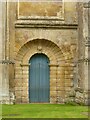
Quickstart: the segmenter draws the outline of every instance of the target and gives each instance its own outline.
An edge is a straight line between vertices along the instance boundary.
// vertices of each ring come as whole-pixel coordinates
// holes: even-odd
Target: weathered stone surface
[[[21,3],[8,3],[6,9],[7,7],[7,19],[6,23],[4,26],[4,33],[7,37],[3,38],[4,42],[4,48],[3,46],[4,55],[3,59],[13,61],[13,63],[9,65],[10,64],[4,65],[5,72],[4,70],[3,75],[3,87],[4,85],[3,92],[6,93],[13,93],[13,95],[9,96],[8,95],[10,94],[4,94],[7,95],[3,97],[3,103],[7,102],[7,104],[10,100],[11,105],[13,102],[20,103],[29,103],[29,78],[31,74],[30,75],[29,68],[30,66],[29,61],[31,57],[35,54],[40,53],[44,54],[49,58],[50,62],[49,66],[50,70],[50,103],[64,103],[65,101],[69,101],[88,104],[88,91],[87,93],[88,87],[88,68],[87,70],[88,64],[84,61],[88,56],[88,46],[87,48],[85,47],[86,39],[88,35],[87,24],[88,22],[87,17],[88,9],[83,7],[83,3],[70,2],[70,3],[66,2],[62,3],[63,2],[57,3],[58,2],[46,3],[48,2],[39,3],[27,2],[29,3],[23,2],[19,2]],[[79,87],[74,89],[74,87],[77,87],[78,85]],[[15,101],[13,100],[14,98],[15,96]]]
[[[40,2],[28,2],[30,3],[25,2],[21,2],[18,4],[19,10],[19,16],[25,16],[23,17],[28,16],[26,17],[30,16],[34,17],[39,16],[47,16],[48,17],[55,16],[62,17],[60,16],[63,11],[62,10],[62,3],[52,2],[46,3],[48,2],[42,2],[44,3]],[[41,9],[38,9],[39,8]]]
[[[81,104],[89,105],[89,102],[87,94],[88,96],[88,92],[83,90],[80,89],[82,88],[78,88],[76,89],[72,89],[71,92],[69,92],[65,98],[65,102],[67,103],[74,102],[78,104],[80,104],[83,105]],[[82,91],[83,91],[83,92],[82,93]]]

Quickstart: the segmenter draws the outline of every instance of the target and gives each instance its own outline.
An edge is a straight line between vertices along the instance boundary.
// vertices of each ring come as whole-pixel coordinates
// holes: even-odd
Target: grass
[[[2,117],[5,118],[88,118],[88,107],[86,106],[77,106],[62,104],[16,104],[14,105],[2,105]]]

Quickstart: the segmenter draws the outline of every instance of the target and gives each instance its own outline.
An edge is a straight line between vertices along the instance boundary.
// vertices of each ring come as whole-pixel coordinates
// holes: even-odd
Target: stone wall
[[[2,66],[0,62],[0,74],[1,78],[0,83],[0,102],[2,99],[2,95],[1,97],[2,93]],[[2,4],[0,2],[0,32],[1,30],[2,31]],[[0,36],[0,49],[1,47],[0,56],[0,60],[2,60],[2,32],[1,32]]]
[[[85,56],[85,49],[83,43],[84,43],[83,39],[84,30],[85,32],[87,28],[83,29],[83,16],[83,11],[83,6],[81,3],[79,7],[77,7],[77,3],[73,2],[68,3],[68,2],[58,4],[56,3],[49,4],[43,3],[38,3],[39,6],[37,11],[33,8],[37,8],[37,3],[34,7],[33,3],[29,3],[29,4],[25,2],[19,3],[15,3],[9,2],[11,3],[7,3],[7,27],[6,31],[7,31],[5,58],[8,62],[7,66],[6,66],[8,70],[7,75],[8,76],[6,81],[8,82],[9,79],[9,83],[8,83],[4,85],[9,85],[9,87],[7,86],[10,97],[10,103],[14,102],[19,103],[29,103],[28,92],[29,70],[29,66],[28,62],[31,57],[35,54],[38,53],[42,53],[48,56],[50,63],[49,68],[50,66],[50,103],[63,103],[65,102],[65,98],[71,93],[72,93],[74,88],[78,87],[78,86],[84,90],[84,84],[87,80],[84,75],[84,71],[81,70],[84,69],[85,65],[81,61],[78,65],[78,58],[81,60],[82,56],[86,57]],[[81,96],[81,100],[83,103],[83,96],[85,99],[84,93],[77,90],[74,90],[75,96],[74,95],[72,99],[71,97],[69,98],[73,100],[78,101],[80,96]],[[50,8],[50,6],[55,6],[54,8]],[[47,7],[43,8],[43,6],[44,5]],[[85,83],[87,89],[87,82],[86,84]],[[31,12],[30,10],[31,7]]]
[[[89,29],[88,25],[89,21],[89,13],[90,15],[89,10],[89,4],[87,3],[79,3],[78,12],[79,10],[78,14],[78,18],[79,18],[78,22],[79,28],[78,26],[78,31],[79,35],[78,33],[79,38],[78,43],[78,80],[79,84],[78,86],[85,91],[87,91],[88,94],[89,92],[89,84],[88,69],[89,71],[88,67],[89,63],[88,64],[89,54],[88,52],[89,48],[89,43],[88,45],[89,41],[88,43],[89,38],[88,40],[89,33]],[[88,97],[87,98],[88,100]]]
[[[73,104],[84,105],[89,105],[88,100],[88,91],[86,91],[82,89],[79,87],[76,88],[71,90],[71,92],[67,95],[66,95],[65,99],[65,103]]]
[[[32,55],[36,54],[37,53],[42,53],[47,55],[50,60],[50,103],[60,103],[64,102],[65,96],[65,95],[69,93],[71,89],[74,85],[74,77],[76,76],[74,73],[74,68],[78,67],[75,64],[75,60],[77,57],[77,46],[78,42],[77,29],[77,20],[76,3],[69,3],[71,4],[66,3],[62,4],[62,8],[64,7],[61,12],[64,12],[65,16],[62,16],[63,19],[61,20],[61,16],[57,16],[60,18],[50,17],[47,11],[47,17],[43,18],[46,20],[42,20],[42,16],[41,19],[39,16],[38,21],[33,17],[34,20],[31,19],[29,22],[30,16],[26,17],[21,8],[23,6],[24,8],[25,4],[22,3],[20,9],[18,17],[18,19],[15,23],[15,47],[14,51],[15,59],[15,90],[16,102],[20,103],[23,102],[29,103],[28,92],[28,80],[29,72],[28,70],[29,66],[28,62]],[[22,16],[20,15],[23,14]]]
[[[6,2],[0,2],[0,103],[9,103],[9,84],[8,69],[8,65],[9,65],[6,59],[7,59],[6,56],[6,47],[5,49],[7,41],[6,28],[7,30],[6,25],[6,16],[7,18],[6,13]],[[3,13],[4,11],[4,15]]]

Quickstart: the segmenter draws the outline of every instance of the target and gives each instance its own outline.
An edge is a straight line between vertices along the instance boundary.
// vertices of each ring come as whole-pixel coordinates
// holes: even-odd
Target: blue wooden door
[[[49,60],[47,56],[43,54],[35,54],[34,57],[33,55],[29,61],[30,65],[29,70],[30,74],[29,72],[29,98],[30,102],[49,102],[49,91],[50,93],[49,86]]]

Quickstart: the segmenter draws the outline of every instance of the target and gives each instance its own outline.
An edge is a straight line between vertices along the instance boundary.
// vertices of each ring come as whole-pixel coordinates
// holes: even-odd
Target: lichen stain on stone
[[[24,2],[20,2],[19,5],[19,15],[22,16],[57,16],[57,12],[58,14],[61,10],[62,12],[62,3],[54,3],[56,2],[48,3],[44,3],[46,2],[42,3],[38,2],[39,3],[35,2],[34,3],[32,2],[28,2],[30,3]]]

